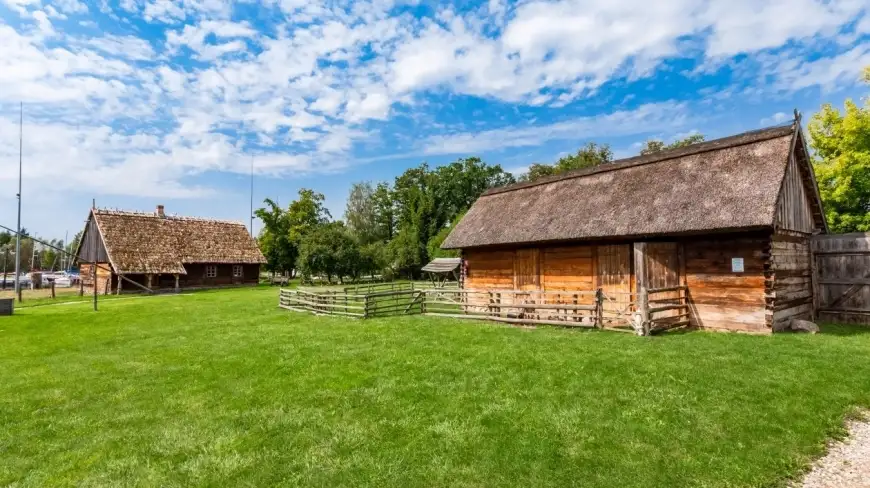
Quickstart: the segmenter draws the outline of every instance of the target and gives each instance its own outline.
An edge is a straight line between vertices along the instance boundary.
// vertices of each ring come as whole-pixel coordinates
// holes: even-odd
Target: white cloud
[[[337,171],[359,161],[355,149],[389,139],[390,124],[427,119],[410,129],[418,139],[388,150],[429,154],[460,154],[539,145],[548,141],[639,134],[649,130],[686,130],[687,106],[677,102],[652,103],[632,109],[532,126],[493,128],[493,119],[475,116],[483,129],[469,132],[464,123],[429,120],[430,103],[451,109],[455,94],[518,105],[546,106],[554,110],[604,90],[610,82],[626,83],[652,75],[670,59],[687,58],[713,69],[734,64],[735,54],[752,62],[734,77],[756,82],[755,90],[793,91],[816,85],[831,89],[856,81],[859,67],[870,63],[870,48],[863,37],[870,31],[866,2],[855,0],[780,0],[758,4],[754,1],[674,0],[669,2],[590,0],[489,0],[472,11],[458,12],[447,3],[428,19],[415,18],[404,3],[389,0],[314,2],[294,0],[242,1],[249,5],[237,10],[232,0],[124,0],[111,6],[108,2],[0,0],[20,17],[13,25],[0,18],[0,188],[9,177],[16,132],[10,104],[25,101],[29,133],[27,178],[48,178],[81,191],[129,195],[202,196],[210,190],[197,185],[197,176],[210,171],[247,173],[252,154],[258,171],[279,175]],[[94,24],[89,7],[117,21],[115,25]],[[94,37],[63,30],[68,26],[91,26]],[[248,20],[238,17],[248,9],[261,9]],[[408,116],[397,123],[396,113]]]
[[[792,119],[792,116],[784,112],[778,112],[768,117],[763,118],[758,122],[762,126],[770,126],[777,125],[783,123],[788,120]]]
[[[614,137],[647,133],[653,128],[676,128],[684,125],[690,119],[683,104],[671,102],[653,104],[643,105],[632,111],[619,111],[599,116],[582,117],[551,124],[519,128],[511,127],[500,129],[432,136],[424,141],[422,149],[425,154],[477,154],[481,152],[521,147],[539,146],[548,141],[567,140],[580,141],[598,137]]]

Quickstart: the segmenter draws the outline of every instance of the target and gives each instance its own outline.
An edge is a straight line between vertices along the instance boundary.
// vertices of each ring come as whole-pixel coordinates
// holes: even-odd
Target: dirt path
[[[795,488],[870,488],[870,411],[862,412],[863,420],[854,420],[847,422],[848,437],[841,441],[832,442],[828,447],[828,453],[814,464],[812,469],[800,482],[790,485]]]

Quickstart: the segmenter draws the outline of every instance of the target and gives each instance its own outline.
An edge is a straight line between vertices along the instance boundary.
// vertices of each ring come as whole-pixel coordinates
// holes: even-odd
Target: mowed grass
[[[0,319],[0,485],[21,486],[444,486],[772,486],[800,473],[856,406],[870,406],[870,329],[829,326],[818,336],[783,335],[767,337],[697,332],[642,338],[610,332],[512,328],[485,323],[435,319],[417,316],[363,321],[318,317],[276,309],[277,289],[264,288],[106,301],[96,314],[85,304],[37,307]]]

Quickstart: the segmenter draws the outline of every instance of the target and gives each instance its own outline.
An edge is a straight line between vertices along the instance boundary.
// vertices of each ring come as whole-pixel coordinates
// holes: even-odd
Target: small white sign
[[[731,262],[732,272],[741,273],[745,272],[744,271],[744,259],[742,258],[732,258]]]

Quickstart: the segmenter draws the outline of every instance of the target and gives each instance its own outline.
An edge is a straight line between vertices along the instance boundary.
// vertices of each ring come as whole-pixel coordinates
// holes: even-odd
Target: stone
[[[810,321],[806,320],[792,320],[789,325],[789,330],[797,332],[809,333],[814,334],[819,332],[819,327],[814,323]]]

